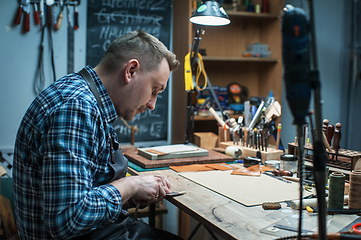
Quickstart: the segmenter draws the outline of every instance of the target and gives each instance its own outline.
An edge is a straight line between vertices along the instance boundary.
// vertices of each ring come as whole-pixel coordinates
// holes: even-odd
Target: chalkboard
[[[114,39],[132,31],[141,29],[155,36],[169,48],[171,38],[172,4],[173,0],[88,0],[87,25],[87,42],[86,61],[88,65],[95,67],[104,55],[107,48]],[[169,101],[169,87],[158,96],[156,107],[153,111],[148,110],[140,115],[136,115],[133,121],[127,123],[131,126],[136,125],[140,131],[134,135],[136,143],[141,142],[168,141],[168,135],[169,119],[168,115]],[[120,143],[130,143],[131,131],[122,121],[121,119],[117,119],[113,124],[118,136]]]

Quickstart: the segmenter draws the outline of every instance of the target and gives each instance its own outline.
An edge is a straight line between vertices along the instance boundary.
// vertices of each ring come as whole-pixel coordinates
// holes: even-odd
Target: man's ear
[[[129,60],[125,70],[125,79],[126,83],[129,83],[132,78],[136,72],[137,72],[139,68],[139,64],[138,60],[134,59],[130,59],[132,60]]]

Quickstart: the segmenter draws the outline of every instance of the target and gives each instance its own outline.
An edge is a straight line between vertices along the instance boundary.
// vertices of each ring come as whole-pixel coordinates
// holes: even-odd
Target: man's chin
[[[134,119],[135,115],[136,114],[127,114],[127,115],[120,117],[122,118],[126,121],[132,121]]]
[[[127,121],[132,121],[135,117],[135,115],[143,113],[144,112],[139,109],[136,109],[138,110],[132,112],[128,111],[126,114],[122,114],[122,116],[119,116],[122,118]]]

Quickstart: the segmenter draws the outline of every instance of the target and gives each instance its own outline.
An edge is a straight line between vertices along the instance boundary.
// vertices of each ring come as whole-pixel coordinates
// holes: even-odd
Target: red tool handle
[[[29,25],[30,19],[29,21],[30,16],[29,15],[31,14],[27,13],[26,13],[24,21],[23,30],[25,32],[29,32],[30,28],[30,23]]]
[[[34,14],[35,21],[36,25],[40,23],[40,20],[38,11],[35,11]]]
[[[78,23],[78,12],[79,11],[75,10],[74,15],[74,29],[77,30],[79,28]]]
[[[34,13],[35,23],[36,25],[40,23],[40,21],[38,9],[36,2],[34,5]]]
[[[14,22],[14,24],[19,25],[20,23],[22,12],[22,6],[19,6],[16,16]]]

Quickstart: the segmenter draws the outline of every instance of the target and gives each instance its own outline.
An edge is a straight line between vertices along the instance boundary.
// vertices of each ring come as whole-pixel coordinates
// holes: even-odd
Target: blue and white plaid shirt
[[[113,103],[96,73],[91,67],[87,66],[88,71],[94,80],[101,97],[103,108],[102,110],[84,79],[77,73],[68,75],[56,81],[38,95],[26,112],[19,128],[15,145],[13,178],[14,184],[14,194],[16,210],[16,218],[20,239],[67,239],[85,234],[98,227],[115,222],[122,211],[120,193],[115,187],[107,183],[111,177],[111,171],[107,165],[110,158],[110,148],[108,138],[109,133],[114,135],[114,130],[110,124],[117,116]]]

